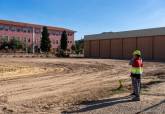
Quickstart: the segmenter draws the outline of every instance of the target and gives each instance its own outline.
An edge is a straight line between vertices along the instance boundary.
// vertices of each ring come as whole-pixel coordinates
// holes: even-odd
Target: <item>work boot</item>
[[[135,96],[135,93],[132,93],[128,96]]]
[[[140,97],[138,96],[136,96],[131,99],[134,101],[140,101]]]

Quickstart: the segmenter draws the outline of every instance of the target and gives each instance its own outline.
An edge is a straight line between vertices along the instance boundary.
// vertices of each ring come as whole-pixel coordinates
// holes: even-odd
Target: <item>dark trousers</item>
[[[133,93],[134,93],[136,97],[140,97],[141,83],[141,75],[139,74],[131,74],[132,83]]]

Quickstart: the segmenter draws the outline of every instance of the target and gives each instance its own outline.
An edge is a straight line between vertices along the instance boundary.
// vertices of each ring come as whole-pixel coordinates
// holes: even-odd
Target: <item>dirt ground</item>
[[[96,59],[50,59],[28,58],[0,58],[0,114],[59,114],[64,113],[66,114],[71,113],[94,114],[131,114],[138,113],[161,114],[165,114],[165,63],[155,62],[144,62],[144,74],[142,78],[142,96],[140,102],[131,102],[130,98],[127,96],[131,90],[131,81],[129,75],[129,68],[128,61],[124,60]],[[120,85],[119,80],[120,80],[123,86],[122,88],[119,88]]]

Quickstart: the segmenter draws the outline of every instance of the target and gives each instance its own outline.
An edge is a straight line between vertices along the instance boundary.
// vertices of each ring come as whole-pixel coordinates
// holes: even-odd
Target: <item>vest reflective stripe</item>
[[[143,72],[143,68],[141,67],[132,67],[131,69],[131,73],[136,74],[142,74]]]

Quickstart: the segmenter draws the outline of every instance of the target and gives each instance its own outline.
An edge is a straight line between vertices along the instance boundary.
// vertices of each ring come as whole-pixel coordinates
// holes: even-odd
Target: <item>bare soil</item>
[[[124,60],[96,59],[56,59],[22,58],[0,58],[0,114],[41,114],[49,114],[72,113],[97,114],[116,114],[120,114],[146,113],[151,112],[161,114],[165,113],[165,106],[164,102],[165,94],[165,63],[155,62],[144,62],[144,74],[142,80],[142,100],[139,102],[129,102],[131,98],[124,97],[130,93],[131,89],[131,83],[129,75],[129,68],[128,61]],[[119,80],[121,80],[123,87],[122,89],[117,88],[120,87]]]

